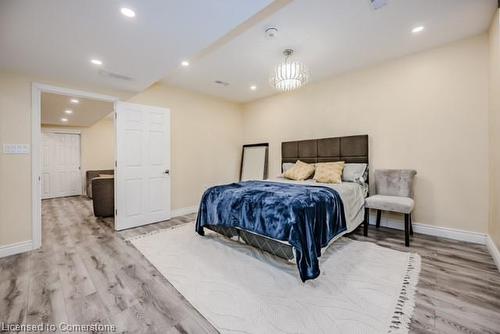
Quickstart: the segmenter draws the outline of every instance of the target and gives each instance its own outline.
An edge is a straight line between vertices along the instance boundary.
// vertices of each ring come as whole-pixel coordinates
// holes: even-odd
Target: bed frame
[[[353,136],[337,137],[317,139],[282,142],[281,147],[281,166],[285,163],[294,163],[298,160],[308,163],[329,162],[344,161],[347,163],[365,163],[369,164],[369,144],[368,135],[357,135]],[[229,238],[241,240],[248,244],[285,259],[291,261],[295,258],[292,246],[274,239],[236,228],[224,227],[211,225],[206,227]],[[364,227],[364,235],[366,236],[368,232],[368,209],[365,208]]]

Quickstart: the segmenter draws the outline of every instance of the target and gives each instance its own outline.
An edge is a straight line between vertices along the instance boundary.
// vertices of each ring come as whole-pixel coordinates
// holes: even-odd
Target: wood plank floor
[[[91,202],[83,197],[43,200],[43,246],[40,250],[0,259],[0,322],[11,323],[56,323],[63,322],[85,324],[96,323],[117,325],[117,332],[142,333],[213,333],[217,332],[133,246],[123,239],[136,235],[193,221],[194,215],[183,216],[164,222],[117,233],[113,231],[112,219],[97,219],[92,215]],[[411,251],[419,253],[422,258],[422,269],[418,287],[416,307],[410,333],[500,333],[500,274],[484,246],[420,235],[414,235]],[[402,232],[381,228],[370,228],[369,237],[364,238],[360,229],[349,236],[354,239],[374,242],[382,246],[405,251]]]

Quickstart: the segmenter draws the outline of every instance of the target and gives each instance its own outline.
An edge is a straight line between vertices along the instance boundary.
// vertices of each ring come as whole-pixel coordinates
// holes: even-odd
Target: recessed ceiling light
[[[250,91],[251,90],[255,91],[257,88],[257,86],[255,85],[251,85],[250,87]]]
[[[67,122],[69,120],[66,118],[61,118],[62,123],[63,122]]]
[[[181,62],[181,66],[186,67],[190,65],[189,61],[184,60],[184,61]]]
[[[124,16],[132,18],[133,17],[135,17],[135,11],[132,10],[132,9],[124,7],[122,7],[121,10],[121,12]]]
[[[424,26],[416,26],[418,27],[414,27],[412,30],[412,33],[416,34],[417,33],[422,32],[424,30]]]
[[[68,114],[72,114],[74,112],[72,110],[68,109],[64,111],[66,112],[64,113]]]
[[[101,60],[97,59],[91,59],[91,63],[95,65],[99,65],[99,66],[103,64],[103,62]]]
[[[70,99],[70,102],[74,104],[78,104],[79,102],[79,100],[77,99]]]

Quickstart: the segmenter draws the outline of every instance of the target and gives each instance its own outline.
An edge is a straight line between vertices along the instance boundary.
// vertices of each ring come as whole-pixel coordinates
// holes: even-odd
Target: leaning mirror
[[[255,144],[243,145],[242,154],[240,173],[240,181],[257,180],[262,180],[267,179],[268,173],[268,143],[262,143],[260,144]]]

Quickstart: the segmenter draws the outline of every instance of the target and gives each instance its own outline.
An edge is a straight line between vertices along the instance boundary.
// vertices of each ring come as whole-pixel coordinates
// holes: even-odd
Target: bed
[[[367,234],[367,211],[364,207],[364,200],[368,192],[368,179],[365,184],[353,182],[344,182],[340,184],[321,184],[313,180],[293,181],[278,177],[264,181],[250,181],[218,186],[208,189],[203,196],[196,224],[196,230],[200,235],[204,235],[204,227],[230,238],[235,239],[296,263],[302,281],[316,278],[320,273],[318,258],[329,245],[344,234],[354,231],[364,221],[364,233]],[[368,163],[368,135],[354,136],[283,142],[281,165],[299,160],[309,163],[344,161],[348,163]],[[291,228],[288,224],[291,220],[295,223]]]

